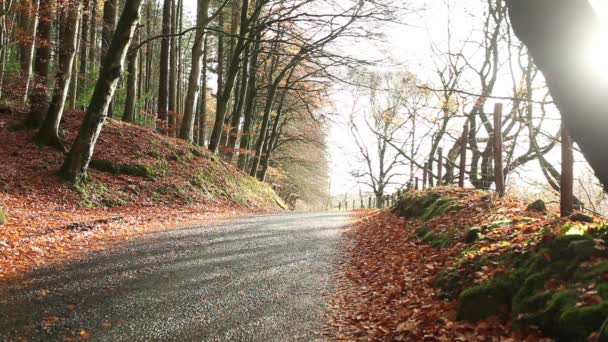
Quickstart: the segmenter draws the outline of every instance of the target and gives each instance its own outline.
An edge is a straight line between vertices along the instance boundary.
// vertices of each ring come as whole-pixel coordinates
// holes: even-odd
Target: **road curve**
[[[347,220],[347,215],[340,213],[291,213],[266,216],[259,216],[196,227],[159,232],[134,240],[126,246],[95,254],[86,259],[58,269],[49,268],[36,272],[25,287],[10,285],[0,290],[0,340],[8,341],[23,337],[30,341],[63,341],[67,337],[85,338],[92,341],[313,341],[322,339],[318,332],[323,324],[324,292],[328,289],[331,265],[341,230]]]

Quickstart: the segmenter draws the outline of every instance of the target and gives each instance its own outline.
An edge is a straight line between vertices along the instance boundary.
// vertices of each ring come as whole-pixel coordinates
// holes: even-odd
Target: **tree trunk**
[[[208,41],[208,36],[209,35],[205,34],[204,39],[204,49],[203,56],[202,75],[201,86],[199,106],[198,111],[199,120],[198,135],[198,146],[204,146],[206,142],[207,116],[207,63]]]
[[[102,24],[102,37],[101,52],[102,60],[104,59],[110,46],[113,35],[116,27],[117,9],[117,0],[105,0],[104,3]],[[114,117],[114,109],[113,98],[112,98],[108,108],[107,115],[109,117]]]
[[[171,32],[172,36],[170,40],[169,78],[169,87],[168,110],[169,113],[168,122],[172,136],[177,136],[178,129],[177,124],[177,90],[179,86],[179,82],[177,72],[177,67],[178,63],[177,59],[178,53],[177,44],[177,40],[182,38],[174,35],[177,33],[178,23],[178,15],[177,0],[171,0],[172,11],[171,22]]]
[[[138,23],[143,0],[127,0],[109,48],[103,60],[100,75],[94,90],[90,103],[76,139],[62,166],[61,171],[62,176],[68,180],[78,182],[86,179],[86,172],[98,138],[106,118],[108,108],[115,91],[117,83],[123,68],[128,49]]]
[[[78,83],[78,75],[79,69],[78,64],[79,54],[79,50],[81,47],[81,42],[78,40],[76,40],[76,44],[74,54],[75,52],[74,60],[72,64],[71,78],[70,82],[69,97],[69,107],[71,110],[75,110],[77,105]],[[80,26],[81,17],[78,21],[79,21],[77,29],[81,37],[80,31],[81,27]],[[80,12],[80,16],[82,15]]]
[[[123,120],[126,122],[132,123],[136,121],[137,105],[137,97],[139,81],[138,78],[139,74],[138,65],[138,50],[134,50],[128,55],[127,78],[127,92],[125,102],[125,106]]]
[[[244,1],[241,7],[241,15],[239,35],[231,57],[225,79],[225,84],[221,93],[217,100],[218,102],[215,121],[209,144],[209,149],[214,153],[218,153],[223,130],[223,126],[228,105],[237,74],[238,74],[240,61],[243,49],[251,42],[245,39],[250,21],[255,23],[255,18],[248,19],[249,5],[249,1]],[[258,11],[255,12],[257,16]]]
[[[53,95],[49,110],[41,127],[36,137],[36,142],[41,145],[51,146],[63,151],[65,150],[59,134],[59,128],[70,86],[70,83],[74,69],[74,60],[76,53],[78,31],[82,5],[80,1],[76,1],[68,4],[65,9],[65,23],[62,25],[63,31],[61,35],[61,45]]]
[[[208,11],[210,0],[199,0],[198,4],[197,19],[197,27],[196,34],[192,51],[192,66],[190,72],[188,86],[185,103],[184,114],[180,134],[180,138],[192,142],[194,141],[194,126],[196,105],[200,90],[201,68],[203,63],[205,31],[208,23]]]
[[[172,7],[171,0],[164,0],[162,20],[162,33],[160,55],[159,78],[158,106],[157,111],[158,125],[157,129],[160,133],[167,134],[169,90],[169,71],[170,49],[170,38],[166,36],[171,34],[171,13]]]
[[[97,39],[97,27],[98,5],[98,0],[90,0],[91,11],[90,22],[90,26],[89,39],[90,47],[88,59],[88,68],[89,70],[93,69],[96,65],[97,51],[98,46]],[[87,78],[88,81],[88,75]]]
[[[22,73],[21,78],[24,83],[24,90],[23,103],[25,103],[28,97],[29,88],[33,70],[32,71],[36,38],[38,22],[38,9],[39,4],[37,0],[34,0],[29,4],[27,9],[23,9],[28,12],[23,14],[24,18],[24,31],[28,36],[26,41],[22,44],[21,51],[21,65]]]
[[[261,36],[257,34],[253,51],[249,60],[249,69],[247,73],[248,78],[247,82],[248,86],[246,98],[244,106],[244,120],[242,133],[239,145],[240,150],[239,155],[238,168],[245,172],[250,155],[249,151],[252,131],[251,133],[253,120],[255,115],[255,107],[257,88],[257,67]]]
[[[509,12],[513,28],[516,34],[527,46],[536,64],[543,73],[552,96],[573,139],[578,145],[606,191],[608,187],[608,161],[605,156],[608,149],[608,141],[605,137],[608,127],[608,108],[605,103],[605,97],[608,92],[608,83],[587,63],[588,39],[594,31],[599,30],[599,20],[588,0],[508,0]]]
[[[89,52],[92,47],[93,42],[89,41],[81,40],[80,46],[79,75],[79,79],[78,94],[85,94],[87,90],[88,82],[88,72]],[[89,29],[89,23],[91,16],[91,5],[90,0],[84,0],[83,5],[83,9],[81,29],[81,33],[80,35],[86,39],[89,39],[90,34]]]
[[[26,122],[26,126],[31,127],[39,127],[42,123],[48,111],[50,102],[50,98],[48,86],[48,78],[50,70],[50,66],[52,42],[53,5],[54,1],[50,0],[40,0],[39,7],[39,21],[36,40],[36,54],[34,66],[34,79],[32,83],[32,88],[29,94],[30,111]]]
[[[562,145],[562,169],[560,181],[560,209],[561,217],[566,217],[572,214],[574,204],[573,181],[574,176],[573,173],[573,148],[572,141],[568,129],[563,125],[561,131]]]
[[[233,111],[230,126],[230,130],[227,145],[225,160],[230,163],[232,162],[235,152],[237,142],[239,138],[240,122],[241,124],[242,112],[247,92],[248,85],[248,59],[243,59],[243,62],[241,74],[240,90],[236,96],[236,102]],[[248,56],[249,52],[249,48],[245,48],[244,56]]]

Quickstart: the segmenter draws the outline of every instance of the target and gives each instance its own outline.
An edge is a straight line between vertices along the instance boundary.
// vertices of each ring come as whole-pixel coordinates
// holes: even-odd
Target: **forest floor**
[[[450,188],[437,188],[405,195],[392,210],[361,212],[356,223],[344,233],[340,248],[342,255],[335,278],[335,290],[328,305],[326,334],[334,340],[457,341],[549,341],[553,338],[565,341],[593,341],[608,312],[608,255],[606,251],[606,230],[604,221],[597,217],[579,217],[574,220],[559,218],[555,211],[539,212],[522,201],[511,198],[498,199],[488,192]],[[580,223],[581,218],[594,221]]]
[[[102,131],[88,175],[89,179],[85,184],[75,186],[62,180],[57,174],[65,153],[49,148],[36,146],[33,141],[34,130],[15,129],[24,118],[20,113],[0,113],[0,282],[21,277],[37,268],[64,261],[132,238],[150,230],[167,229],[247,214],[271,212],[283,209],[285,205],[269,186],[243,174],[231,165],[219,160],[204,149],[176,139],[162,136],[149,129],[110,119]],[[83,113],[72,111],[65,114],[62,126],[62,137],[67,148],[75,138]]]

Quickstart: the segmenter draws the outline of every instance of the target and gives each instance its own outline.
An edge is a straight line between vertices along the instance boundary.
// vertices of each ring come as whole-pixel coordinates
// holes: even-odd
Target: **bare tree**
[[[527,46],[536,63],[545,76],[547,83],[565,124],[570,131],[573,141],[577,143],[605,189],[608,190],[608,164],[605,153],[608,148],[608,140],[604,138],[608,125],[605,119],[608,110],[605,104],[605,95],[608,91],[608,82],[601,79],[589,64],[586,56],[589,52],[589,44],[587,39],[600,29],[597,16],[588,0],[563,0],[545,1],[507,0],[512,25],[516,34]]]

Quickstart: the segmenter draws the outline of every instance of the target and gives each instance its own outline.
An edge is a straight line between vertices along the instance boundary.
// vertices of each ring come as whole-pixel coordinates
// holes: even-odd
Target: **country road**
[[[9,341],[24,337],[30,341],[58,341],[85,338],[91,341],[309,341],[322,340],[318,333],[323,324],[324,295],[330,284],[331,266],[342,227],[347,223],[348,215],[341,213],[292,213],[253,217],[189,228],[153,233],[135,240],[122,247],[98,253],[59,269],[43,269],[31,276],[26,286],[11,285],[0,290],[0,341]]]

